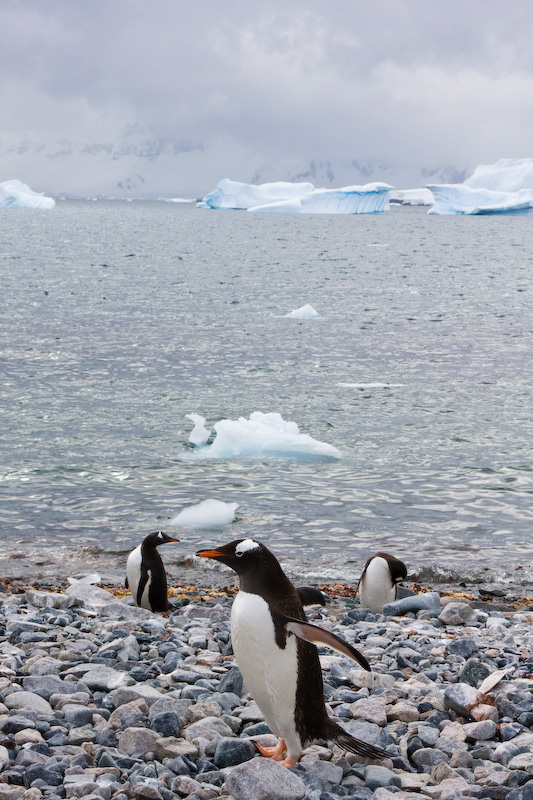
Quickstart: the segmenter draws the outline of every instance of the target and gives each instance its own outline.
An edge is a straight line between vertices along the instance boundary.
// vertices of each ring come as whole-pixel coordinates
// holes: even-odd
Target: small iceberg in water
[[[266,457],[329,458],[337,459],[341,457],[341,452],[334,446],[314,439],[310,435],[301,433],[297,424],[292,421],[285,421],[279,413],[264,413],[257,411],[252,413],[248,419],[241,417],[237,420],[224,419],[214,425],[216,436],[212,444],[203,446],[190,453],[186,457],[232,458],[253,457],[257,458]]]
[[[308,319],[317,318],[321,316],[318,313],[311,305],[307,304],[284,315],[285,318]]]
[[[225,527],[234,521],[235,512],[239,504],[235,502],[231,503],[227,503],[213,499],[207,499],[195,505],[185,508],[175,517],[169,521],[168,525],[176,526],[213,529]]]

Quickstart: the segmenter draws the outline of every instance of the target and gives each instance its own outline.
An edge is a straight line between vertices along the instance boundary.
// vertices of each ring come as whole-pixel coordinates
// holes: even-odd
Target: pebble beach
[[[4,585],[0,594],[0,800],[54,800],[83,797],[92,800],[208,800],[219,797],[234,800],[388,800],[395,794],[398,798],[533,800],[533,601],[529,598],[489,597],[424,590],[388,606],[378,615],[361,608],[350,587],[323,587],[329,602],[307,609],[310,620],[355,644],[372,664],[372,673],[363,672],[352,660],[320,647],[325,693],[330,713],[353,735],[384,748],[390,757],[381,763],[368,763],[324,741],[306,749],[296,767],[290,770],[258,755],[253,740],[267,746],[276,743],[242,680],[232,654],[229,617],[235,588],[173,587],[170,612],[164,616],[137,608],[119,587],[102,587],[76,581],[56,592],[38,586]]]

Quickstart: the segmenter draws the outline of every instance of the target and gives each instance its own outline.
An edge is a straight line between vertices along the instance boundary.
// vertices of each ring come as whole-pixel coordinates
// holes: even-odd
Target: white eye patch
[[[235,554],[238,556],[242,556],[246,552],[260,548],[260,545],[255,541],[251,539],[245,539],[238,544],[235,549]]]

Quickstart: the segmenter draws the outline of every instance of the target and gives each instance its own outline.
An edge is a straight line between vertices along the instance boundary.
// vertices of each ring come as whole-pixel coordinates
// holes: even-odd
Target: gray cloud
[[[171,0],[92,0],[91,4],[65,0],[4,0],[0,14],[1,92],[3,149],[0,164],[3,172],[9,163],[5,142],[20,140],[46,143],[48,157],[52,143],[124,143],[146,139],[203,145],[214,183],[236,164],[246,165],[241,176],[255,164],[309,160],[375,159],[414,166],[451,164],[467,168],[505,156],[531,156],[533,55],[530,43],[533,9],[529,1],[465,0],[377,0],[371,4],[354,0],[279,0],[258,4],[243,0],[189,2]],[[221,173],[215,174],[216,159]]]

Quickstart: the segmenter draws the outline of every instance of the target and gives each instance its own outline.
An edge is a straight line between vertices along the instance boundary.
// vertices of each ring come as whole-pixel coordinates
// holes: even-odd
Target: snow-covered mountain
[[[126,136],[120,142],[103,141],[41,140],[0,136],[0,181],[16,178],[55,197],[130,197],[139,198],[182,197],[199,198],[212,190],[223,177],[255,184],[277,181],[311,181],[316,187],[333,188],[376,181],[388,183],[399,189],[420,187],[428,183],[461,183],[474,169],[449,165],[408,167],[383,160],[347,159],[304,159],[298,162],[289,158],[270,161],[254,153],[245,154],[223,143],[209,146],[200,141],[164,139],[148,136]]]

